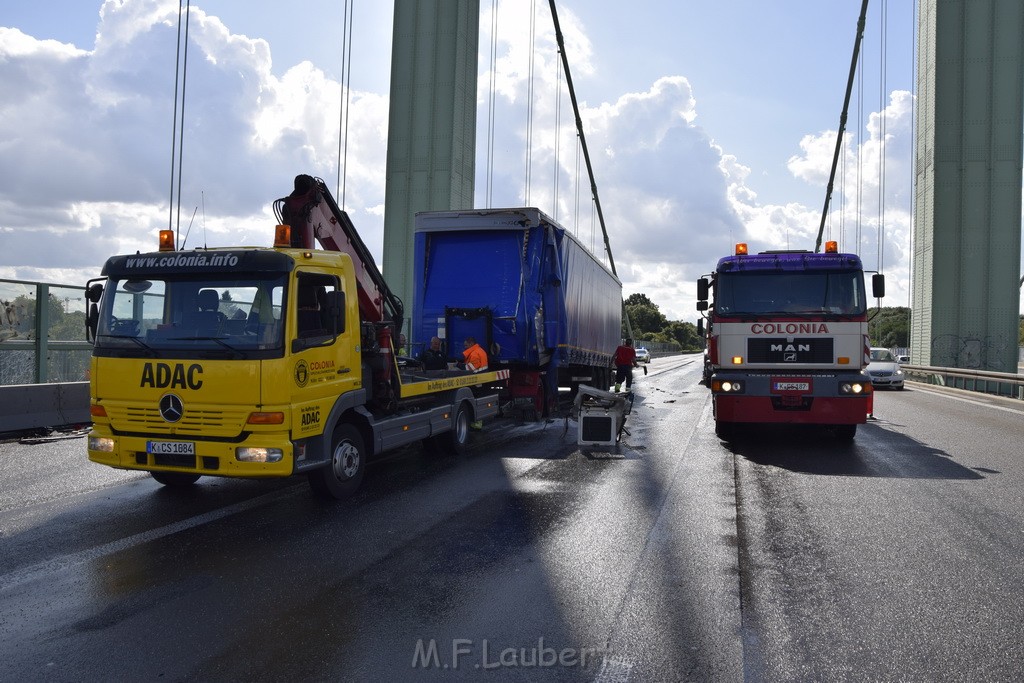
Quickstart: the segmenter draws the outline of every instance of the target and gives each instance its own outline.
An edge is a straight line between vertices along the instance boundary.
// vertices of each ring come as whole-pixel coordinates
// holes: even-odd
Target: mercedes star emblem
[[[167,393],[160,399],[159,406],[160,413],[164,420],[168,422],[177,422],[183,415],[183,402],[178,396],[172,393]]]

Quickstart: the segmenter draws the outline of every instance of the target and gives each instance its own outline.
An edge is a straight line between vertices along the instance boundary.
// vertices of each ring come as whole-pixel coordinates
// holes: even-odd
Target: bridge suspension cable
[[[171,171],[168,229],[175,229],[175,242],[179,243],[180,229],[181,184],[183,153],[183,139],[185,104],[185,90],[187,71],[188,39],[191,0],[185,5],[184,40],[182,42],[182,8],[183,0],[179,0],[179,6],[176,55],[174,106],[172,130]],[[181,87],[180,108],[180,124],[178,119],[179,111],[178,85],[180,80]],[[175,202],[175,185],[177,181],[177,198]],[[177,219],[175,222],[175,204],[177,211]],[[177,161],[177,171],[174,170]],[[184,43],[184,51],[181,50]]]
[[[579,141],[586,165],[591,186],[592,198],[602,232],[610,269],[618,277],[601,206],[595,178],[586,140],[578,103],[573,84],[563,37],[554,0],[549,0],[550,9],[554,25],[556,39],[574,115]],[[632,337],[632,329],[628,315],[623,304],[623,312],[628,335]]]
[[[496,84],[497,55],[498,37],[497,31],[498,27],[497,13],[498,7],[498,0],[492,0],[491,11],[491,38],[488,107],[486,166],[486,177],[485,206],[490,209],[493,205],[493,179],[495,124]]]
[[[339,199],[340,208],[345,211],[346,203],[348,130],[349,126],[351,87],[351,58],[352,30],[354,15],[353,0],[346,0],[344,8],[341,74],[340,101],[339,114],[338,165],[336,195]]]
[[[529,43],[527,101],[526,153],[524,195],[526,204],[530,205],[532,171],[533,110],[535,67],[536,32],[536,0],[531,0],[529,27]]]
[[[852,90],[857,68],[856,68],[865,25],[868,0],[863,0],[860,15],[857,26],[857,30],[847,87],[841,116],[834,155],[827,187],[825,201],[814,251],[819,252],[834,185],[834,180],[842,146],[842,140],[844,135]]]
[[[887,8],[888,0],[882,0],[881,9],[880,32],[880,56],[879,127],[878,212],[877,243],[877,270],[882,273],[884,262],[884,251],[885,191],[885,183],[886,115],[886,94]]]

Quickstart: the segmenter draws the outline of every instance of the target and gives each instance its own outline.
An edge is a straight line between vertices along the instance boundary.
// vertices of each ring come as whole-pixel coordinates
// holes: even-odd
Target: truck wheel
[[[542,384],[537,387],[537,392],[534,398],[533,415],[533,421],[537,421],[550,415],[550,406],[546,391],[546,387]]]
[[[363,477],[366,463],[366,453],[362,437],[358,429],[353,424],[341,424],[335,429],[332,440],[332,449],[331,462],[326,466],[313,471],[308,474],[309,483],[314,492],[321,497],[340,500],[350,497],[357,489]]]
[[[732,440],[735,434],[735,424],[716,420],[715,425],[715,433],[721,440],[728,441]]]
[[[191,486],[199,479],[201,475],[188,473],[182,473],[158,471],[154,471],[149,473],[156,481],[163,485],[168,487],[181,488]]]
[[[464,453],[468,446],[470,430],[470,412],[465,403],[461,402],[457,407],[452,429],[438,437],[438,444],[446,451],[460,455]]]
[[[850,441],[854,440],[857,428],[857,424],[845,424],[843,425],[836,425],[834,430],[837,440],[844,441]]]

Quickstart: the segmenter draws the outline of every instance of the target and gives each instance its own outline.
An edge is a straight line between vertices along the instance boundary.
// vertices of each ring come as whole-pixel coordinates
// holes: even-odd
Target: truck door
[[[338,397],[359,387],[361,375],[358,355],[353,341],[359,330],[346,329],[344,312],[340,317],[332,317],[328,301],[343,291],[342,283],[336,274],[327,272],[299,271],[288,295],[288,342],[291,353],[293,373],[292,404],[297,407],[293,419],[293,438],[299,439],[317,435],[323,432],[328,417]]]

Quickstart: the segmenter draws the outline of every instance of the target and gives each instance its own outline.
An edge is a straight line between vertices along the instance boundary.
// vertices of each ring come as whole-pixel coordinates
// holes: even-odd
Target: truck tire
[[[465,402],[461,402],[457,407],[453,423],[453,428],[449,431],[439,436],[439,445],[447,452],[462,455],[468,447],[471,416],[470,411]]]
[[[857,428],[857,424],[844,424],[842,425],[836,425],[834,431],[836,439],[845,442],[849,442],[854,440]]]
[[[331,461],[324,467],[319,468],[309,473],[308,478],[312,490],[320,497],[342,500],[351,496],[358,488],[364,475],[366,464],[366,451],[362,436],[357,428],[352,424],[342,423],[335,429],[332,439]]]
[[[722,440],[727,441],[731,441],[735,434],[735,425],[732,423],[715,420],[715,434]]]
[[[471,417],[469,409],[464,402],[458,405],[453,422],[453,428],[444,433],[424,439],[423,444],[427,453],[432,456],[460,455],[464,453],[468,447]]]
[[[199,479],[201,475],[189,473],[183,473],[159,471],[154,471],[149,473],[155,480],[166,487],[177,488],[183,488],[193,485]]]
[[[542,383],[538,385],[537,392],[534,398],[533,415],[533,421],[537,421],[549,417],[551,410],[551,402],[548,397],[545,385]]]

